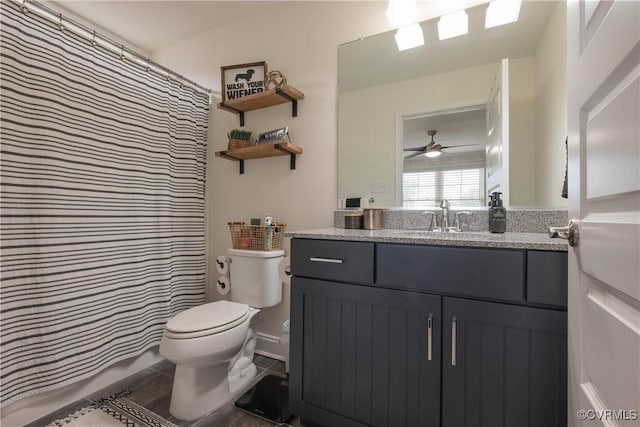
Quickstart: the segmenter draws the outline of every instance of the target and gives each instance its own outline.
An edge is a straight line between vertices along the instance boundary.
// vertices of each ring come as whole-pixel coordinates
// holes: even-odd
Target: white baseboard
[[[284,354],[285,350],[284,346],[280,342],[280,337],[258,332],[257,333],[257,340],[255,352],[256,353],[264,356],[283,361],[286,359]]]

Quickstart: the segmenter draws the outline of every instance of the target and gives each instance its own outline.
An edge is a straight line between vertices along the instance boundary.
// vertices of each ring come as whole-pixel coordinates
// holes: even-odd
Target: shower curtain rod
[[[102,47],[119,56],[121,60],[129,60],[149,72],[154,72],[170,81],[174,81],[178,83],[182,86],[186,86],[198,93],[208,96],[211,104],[212,91],[182,76],[138,53],[79,23],[33,0],[10,0],[19,5],[23,13],[33,12],[57,25],[60,30],[64,31],[68,30],[90,42],[95,47]]]

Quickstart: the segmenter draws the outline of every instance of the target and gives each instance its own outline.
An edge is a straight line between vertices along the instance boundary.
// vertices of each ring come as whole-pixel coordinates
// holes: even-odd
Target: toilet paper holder
[[[220,258],[216,259],[216,262],[220,268],[222,268],[226,262],[226,264],[230,264],[232,261],[232,259],[228,257],[224,257],[224,261],[221,261]]]
[[[292,276],[291,269],[291,261],[290,257],[285,257],[280,260],[278,267],[278,272],[281,282],[287,285],[290,285],[291,277]]]
[[[231,285],[227,276],[221,276],[216,280],[217,284],[216,288],[219,294],[223,295],[227,295],[230,291],[230,287]]]

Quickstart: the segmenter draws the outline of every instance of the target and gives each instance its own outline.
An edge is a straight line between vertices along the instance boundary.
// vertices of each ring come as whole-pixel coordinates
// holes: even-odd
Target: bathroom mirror
[[[523,1],[518,22],[487,29],[483,28],[487,4],[467,9],[469,34],[439,41],[436,19],[421,22],[425,45],[399,52],[394,39],[395,30],[339,45],[339,94],[338,207],[342,207],[345,198],[362,197],[363,206],[420,208],[438,205],[441,198],[457,199],[451,205],[469,207],[484,206],[487,192],[496,184],[487,178],[487,169],[495,166],[497,156],[504,155],[508,180],[497,184],[506,191],[508,206],[550,207],[567,207],[561,193],[565,171],[566,105],[566,14],[564,2]],[[492,91],[496,91],[500,73],[506,71],[508,76],[503,82],[508,90],[508,148],[487,149],[487,134],[491,133],[491,115],[501,113],[501,106],[492,105]],[[431,142],[431,129],[434,143],[446,148],[438,158],[424,156],[427,150],[419,151]]]

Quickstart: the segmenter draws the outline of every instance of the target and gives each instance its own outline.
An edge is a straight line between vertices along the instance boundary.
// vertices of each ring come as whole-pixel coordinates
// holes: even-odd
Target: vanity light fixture
[[[485,28],[490,28],[518,21],[522,0],[495,0],[490,2],[486,11],[485,22]]]
[[[465,10],[460,11],[445,15],[440,18],[438,22],[438,30],[439,40],[443,40],[467,34],[468,32],[468,16]]]
[[[421,26],[417,23],[409,25],[399,28],[398,29],[395,35],[396,44],[399,50],[402,51],[424,45],[424,38]]]
[[[388,21],[393,28],[400,28],[416,22],[418,14],[416,0],[389,0],[389,3],[385,13]]]

